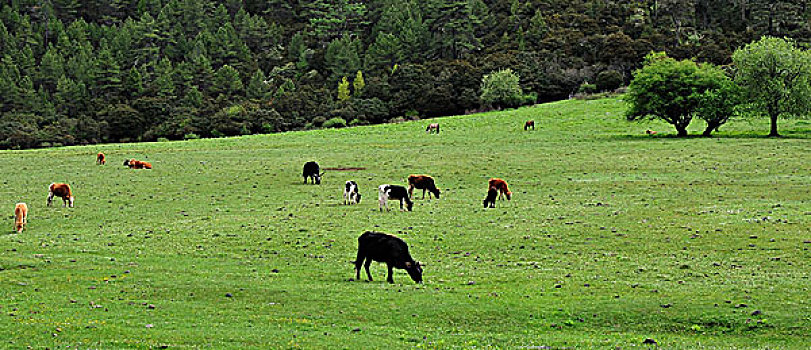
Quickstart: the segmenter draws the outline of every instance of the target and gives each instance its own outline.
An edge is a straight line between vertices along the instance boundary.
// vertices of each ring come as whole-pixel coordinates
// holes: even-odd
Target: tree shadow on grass
[[[696,139],[786,139],[811,139],[811,129],[788,129],[780,131],[780,137],[769,137],[767,133],[745,132],[736,132],[726,133],[724,132],[716,133],[709,137],[705,137],[699,133],[681,137],[679,137],[675,134],[639,135],[624,134],[608,135],[606,138],[610,140],[635,141],[649,141],[653,140],[658,141],[674,141]]]

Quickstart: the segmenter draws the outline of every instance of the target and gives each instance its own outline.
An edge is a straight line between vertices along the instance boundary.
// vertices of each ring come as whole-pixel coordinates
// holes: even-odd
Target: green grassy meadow
[[[521,109],[439,119],[443,133],[427,136],[424,121],[352,128],[181,142],[121,144],[0,152],[0,181],[7,226],[0,234],[0,348],[150,349],[155,348],[345,348],[349,349],[450,348],[649,348],[644,339],[653,338],[661,348],[807,348],[811,342],[811,124],[806,120],[780,120],[781,139],[767,139],[768,119],[733,120],[714,137],[677,139],[672,128],[660,122],[628,123],[622,116],[625,105],[617,98],[587,101],[565,101]],[[357,237],[367,229],[396,234],[408,243],[413,257],[424,264],[424,285],[414,284],[403,270],[396,270],[393,286],[385,282],[385,264],[372,264],[373,282],[353,281]],[[414,212],[378,212],[377,186],[384,183],[404,184],[408,174],[432,174],[442,191],[442,199],[415,199]],[[505,178],[514,194],[512,201],[499,201],[495,209],[482,209],[489,177]],[[45,207],[50,182],[70,182],[76,198],[75,208]],[[320,186],[302,184],[302,164],[316,159],[323,168],[366,168],[352,171],[328,170]],[[14,203],[22,201],[29,205],[29,225],[21,235],[12,232]],[[349,178],[359,182],[363,199],[358,206],[343,206],[342,186]],[[130,170],[121,165],[129,157],[153,162],[154,170]],[[94,165],[98,150],[107,154],[107,166]],[[534,118],[536,131],[522,131],[523,122]],[[700,133],[703,123],[695,121],[691,132]],[[653,137],[643,134],[647,128],[661,132]]]

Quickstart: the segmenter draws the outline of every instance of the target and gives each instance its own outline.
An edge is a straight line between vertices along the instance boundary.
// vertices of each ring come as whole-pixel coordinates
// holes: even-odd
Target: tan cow
[[[17,203],[15,207],[15,219],[14,228],[17,233],[22,233],[24,227],[27,223],[27,219],[28,211],[27,205],[24,203]]]

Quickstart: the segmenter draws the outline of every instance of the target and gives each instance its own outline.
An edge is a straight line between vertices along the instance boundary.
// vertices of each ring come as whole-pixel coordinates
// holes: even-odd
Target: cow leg
[[[388,273],[387,278],[387,282],[392,284],[394,283],[393,278],[393,266],[391,263],[387,263]]]
[[[425,197],[426,189],[424,187],[423,192],[422,200],[423,199],[424,201]],[[430,196],[429,194],[429,198],[430,200]]]
[[[365,257],[363,253],[359,250],[356,258],[355,265],[356,276],[356,280],[360,280],[360,274],[361,266],[363,265],[363,261]]]
[[[52,204],[52,200],[54,196],[53,192],[49,192],[49,194],[47,200],[47,206],[51,206]]]
[[[372,261],[372,259],[371,258],[367,258],[365,263],[364,266],[367,276],[369,281],[373,281],[373,279],[370,273],[369,267]]]

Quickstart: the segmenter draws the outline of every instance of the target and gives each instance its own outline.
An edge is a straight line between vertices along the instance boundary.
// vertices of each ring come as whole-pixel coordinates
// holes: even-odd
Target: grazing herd
[[[49,208],[53,203],[54,196],[63,199],[63,207],[74,208],[74,197],[70,185],[66,183],[51,183],[48,187],[48,195],[46,205]],[[14,230],[18,233],[22,233],[28,221],[28,208],[27,204],[22,202],[15,205],[14,226]],[[152,169],[152,164],[148,162],[131,159],[126,159],[123,164],[131,169]],[[96,165],[106,165],[106,157],[104,153],[98,152],[96,156]]]
[[[380,232],[366,231],[358,239],[358,250],[355,264],[356,279],[360,280],[360,270],[363,265],[369,281],[373,281],[369,268],[372,261],[384,262],[388,267],[387,282],[393,283],[393,268],[404,269],[415,282],[422,283],[422,265],[411,257],[406,243],[400,238]],[[379,211],[389,210],[388,201],[392,200],[399,201],[401,210],[413,211],[413,189],[422,189],[424,200],[426,191],[439,200],[441,192],[431,176],[411,174],[407,179],[408,188],[400,185],[383,184],[378,187],[379,195]],[[484,208],[495,208],[496,198],[511,200],[512,193],[503,179],[491,177],[488,182],[488,191],[483,203]],[[51,183],[48,188],[47,206],[51,206],[54,197],[62,198],[64,207],[74,207],[74,197],[69,184],[64,183]],[[317,162],[311,161],[304,164],[302,175],[305,183],[320,184],[323,174]],[[345,205],[359,204],[361,200],[358,183],[350,180],[345,182],[343,196]],[[24,203],[17,203],[15,207],[14,224],[14,231],[21,234],[28,220],[28,206]],[[123,164],[131,169],[152,169],[151,163],[134,159],[126,159]],[[440,130],[438,123],[430,123],[425,132],[439,134]],[[96,159],[96,165],[106,165],[105,153],[98,152]],[[529,120],[524,123],[524,130],[535,129],[534,120]],[[647,130],[646,134],[655,135],[657,131]]]
[[[372,261],[378,261],[386,264],[388,269],[387,282],[394,283],[392,275],[392,268],[405,269],[413,280],[418,283],[422,283],[422,266],[410,256],[407,244],[400,238],[380,232],[367,231],[358,238],[358,250],[355,265],[356,279],[360,281],[360,269],[364,266],[369,281],[373,280],[369,268]],[[378,186],[379,198],[379,211],[389,210],[388,201],[399,201],[401,211],[412,211],[414,204],[412,200],[414,189],[423,189],[423,200],[427,192],[439,200],[441,192],[437,187],[434,179],[428,175],[418,175],[412,174],[407,177],[408,188],[400,185],[384,184]],[[510,200],[512,193],[503,179],[497,178],[490,178],[488,182],[488,192],[487,197],[484,201],[484,208],[494,208],[497,198]],[[345,205],[359,204],[361,197],[358,184],[354,180],[349,180],[344,183],[343,200]],[[304,183],[308,184],[308,178],[312,179],[312,183],[319,184],[324,173],[320,172],[320,166],[314,160],[304,163],[303,171]]]

